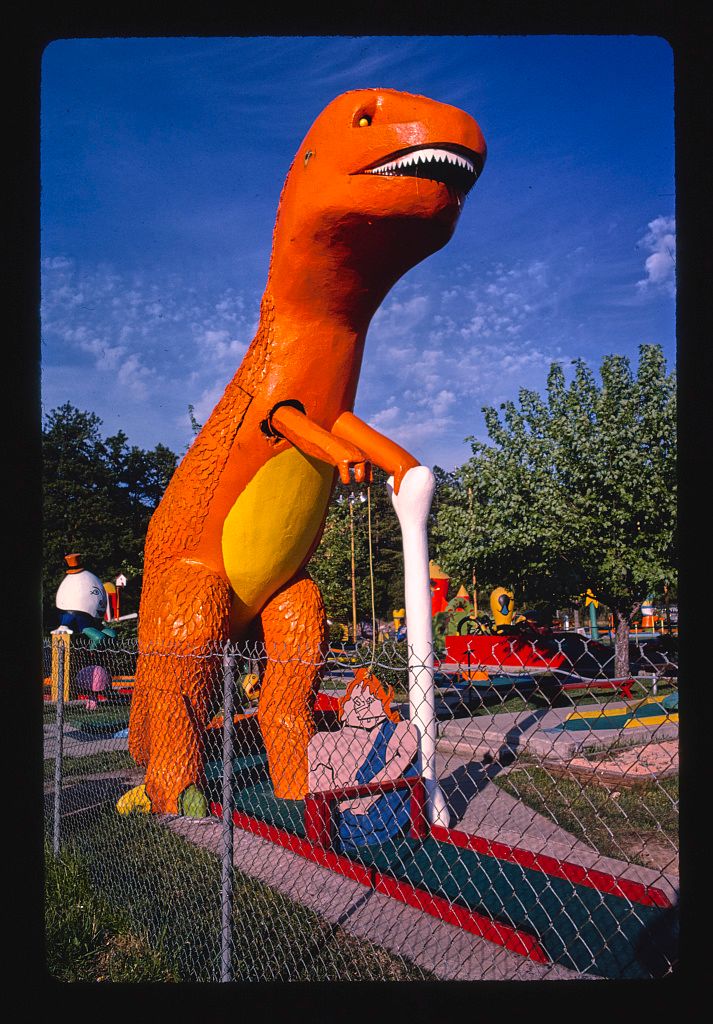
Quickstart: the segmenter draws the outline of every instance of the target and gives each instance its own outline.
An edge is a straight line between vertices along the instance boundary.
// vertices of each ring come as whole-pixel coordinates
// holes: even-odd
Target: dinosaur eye
[[[358,127],[363,127],[370,126],[372,122],[371,116],[366,115],[362,115],[358,122]]]

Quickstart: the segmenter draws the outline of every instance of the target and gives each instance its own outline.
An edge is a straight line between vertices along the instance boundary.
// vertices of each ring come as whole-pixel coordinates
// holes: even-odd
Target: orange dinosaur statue
[[[372,463],[393,475],[397,492],[404,474],[419,463],[409,453],[352,414],[368,324],[387,292],[407,270],[444,245],[452,235],[465,197],[483,168],[487,148],[477,123],[462,110],[426,98],[384,88],[345,92],[329,104],[313,124],[292,163],[280,198],[258,331],[233,379],[176,471],[150,523],[146,542],[139,624],[140,649],[130,721],[129,751],[146,768],[145,783],[121,797],[118,810],[203,815],[207,808],[200,789],[204,733],[219,675],[220,657],[191,657],[189,652],[252,636],[264,640],[267,657],[257,712],[276,796],[296,800],[307,792],[307,745],[314,732],[313,709],[326,637],[326,617],[321,595],[305,568],[320,539],[337,471],[342,481],[369,481]]]

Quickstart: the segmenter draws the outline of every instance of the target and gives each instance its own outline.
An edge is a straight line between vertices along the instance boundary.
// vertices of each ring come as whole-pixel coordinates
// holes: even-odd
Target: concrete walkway
[[[628,711],[632,705],[622,701],[611,701],[601,705],[593,704],[576,709],[572,707],[548,708],[456,718],[438,723],[438,749],[460,752],[472,759],[487,755],[500,760],[504,752],[526,753],[555,760],[566,761],[588,749],[618,745],[638,745],[678,738],[678,722],[624,729],[584,729],[580,731],[567,731],[559,728],[567,717],[575,710],[595,711],[600,709]]]
[[[119,751],[128,749],[128,738],[104,738],[83,732],[74,724],[64,722],[62,742],[63,750],[63,757],[83,757],[107,751]],[[52,723],[43,725],[43,736],[44,758],[48,759],[56,757],[57,743],[56,723]]]
[[[556,965],[539,964],[377,892],[259,837],[235,829],[233,865],[239,870],[313,910],[333,925],[337,925],[355,937],[366,940],[412,962],[443,980],[463,981],[597,980],[591,975],[584,975]],[[220,823],[210,819],[198,822],[183,818],[166,817],[165,825],[191,842],[220,853]]]

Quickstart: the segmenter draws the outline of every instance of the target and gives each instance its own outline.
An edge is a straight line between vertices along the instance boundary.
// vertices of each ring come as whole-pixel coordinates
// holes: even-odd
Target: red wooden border
[[[530,934],[494,921],[475,911],[453,904],[441,897],[435,896],[404,882],[393,879],[371,868],[366,868],[345,857],[324,849],[304,839],[236,810],[233,814],[234,823],[243,830],[267,839],[325,867],[409,905],[439,919],[538,962],[549,963],[549,959],[535,938]],[[222,818],[222,804],[210,802],[211,814]]]
[[[233,813],[233,822],[241,829],[269,840],[293,852],[354,880],[367,887],[372,887],[372,879],[373,869],[364,867],[343,856],[317,846],[309,841],[277,827],[261,821],[235,809]],[[222,817],[222,805],[213,801],[210,805],[211,813],[218,817]]]
[[[308,797],[316,797],[330,801],[346,800],[369,795],[378,795],[398,789],[412,788],[420,776],[403,776],[396,779],[387,779],[377,782],[357,783],[330,790],[317,791],[312,794],[308,794]]]
[[[600,689],[618,691],[627,699],[632,699],[632,695],[631,688],[637,680],[630,677],[626,678],[622,677],[615,679],[582,679],[581,681],[565,682],[561,684],[562,691],[577,690],[588,690]]]
[[[305,798],[304,807],[304,823],[307,840],[313,844],[327,850],[331,848],[333,840],[333,801],[327,794],[319,793],[308,793]]]
[[[409,833],[410,837],[418,840],[426,838],[429,834],[430,828],[426,812],[426,787],[422,776],[418,776],[413,779],[411,788],[410,810],[411,826]]]
[[[305,822],[306,836],[308,840],[326,849],[330,848],[335,830],[333,818],[337,803],[341,800],[351,799],[371,795],[378,795],[400,789],[410,789],[409,809],[411,824],[409,835],[416,839],[425,838],[429,829],[426,813],[426,795],[424,782],[421,776],[405,776],[397,779],[345,786],[338,789],[308,793],[305,798]]]
[[[551,963],[550,959],[534,936],[508,925],[497,922],[477,912],[449,902],[445,898],[433,895],[408,883],[396,880],[379,872],[375,872],[374,883],[375,890],[427,913],[447,923],[451,924],[539,963]]]
[[[585,885],[598,891],[626,898],[633,902],[648,906],[671,907],[671,902],[664,892],[658,888],[593,869],[588,869],[575,863],[511,846],[457,830],[433,824],[431,830],[432,838],[499,859],[515,863],[551,876],[562,878],[572,883]]]

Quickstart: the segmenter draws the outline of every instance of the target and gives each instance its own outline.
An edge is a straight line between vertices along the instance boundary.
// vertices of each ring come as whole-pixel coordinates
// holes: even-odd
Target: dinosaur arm
[[[338,470],[343,483],[348,484],[350,480],[350,469],[354,468],[354,479],[358,482],[367,482],[370,478],[370,467],[368,459],[364,452],[348,439],[334,434],[317,425],[298,409],[288,405],[278,406],[269,418],[270,427],[281,436],[289,441],[303,452],[335,466]]]
[[[331,429],[333,434],[357,445],[370,461],[383,469],[394,477],[394,492],[398,494],[401,482],[406,472],[419,464],[418,460],[404,449],[374,429],[350,412],[342,412]]]

